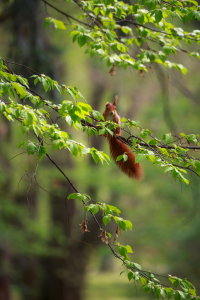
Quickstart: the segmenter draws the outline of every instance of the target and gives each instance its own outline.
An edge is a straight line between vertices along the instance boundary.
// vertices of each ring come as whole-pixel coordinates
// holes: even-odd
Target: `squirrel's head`
[[[116,112],[116,107],[118,96],[115,96],[114,102],[112,103],[107,102],[106,105],[106,114],[112,116],[114,116]]]

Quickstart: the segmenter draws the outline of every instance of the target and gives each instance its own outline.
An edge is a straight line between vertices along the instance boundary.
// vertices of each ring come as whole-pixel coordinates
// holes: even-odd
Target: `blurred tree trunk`
[[[54,299],[73,300],[80,300],[82,295],[82,290],[84,286],[84,280],[86,268],[90,253],[88,248],[92,248],[88,243],[98,243],[98,237],[95,242],[94,237],[90,233],[86,233],[80,237],[80,240],[73,239],[71,231],[72,223],[76,213],[75,202],[67,200],[67,207],[65,207],[63,194],[64,196],[66,193],[66,182],[62,182],[62,186],[60,189],[59,194],[55,197],[51,197],[52,220],[66,235],[66,239],[67,243],[62,247],[63,256],[56,256],[42,259],[41,262],[44,274],[40,290],[40,295],[39,299],[54,300]],[[76,224],[76,228],[78,228],[79,224]]]
[[[44,33],[41,27],[42,18],[41,17],[41,0],[14,0],[14,1],[1,4],[2,12],[0,18],[0,22],[5,23],[3,25],[10,29],[10,35],[12,39],[6,59],[22,64],[26,65],[36,70],[55,78],[56,66],[53,66],[51,59],[51,50],[48,40],[44,38]],[[14,278],[14,283],[19,287],[21,295],[21,299],[27,299],[32,300],[37,299],[40,292],[38,281],[38,267],[37,258],[30,257],[27,253],[27,255],[16,255],[13,259],[14,266],[15,271],[19,274],[18,279]],[[30,217],[35,218],[37,211],[36,212],[37,202],[37,187],[31,193],[31,200],[32,198],[31,209],[32,214]],[[18,192],[14,195],[12,195],[16,204],[21,205],[27,203],[26,195],[26,191],[23,191],[23,196]],[[24,68],[14,65],[9,65],[16,73],[29,78],[32,75]],[[5,291],[6,284],[4,279],[4,287],[3,284],[3,279],[0,278],[0,299],[8,300],[8,293],[4,292],[5,296],[2,296],[2,291]],[[10,173],[4,185],[8,197],[10,189],[10,182],[13,180]],[[8,162],[8,158],[4,156],[4,168],[9,171],[10,170],[10,166]],[[12,222],[17,226],[21,226],[17,216]],[[10,126],[8,129],[8,135],[11,139],[10,131],[11,133]],[[51,273],[47,274],[50,278]]]
[[[15,266],[20,274],[20,278],[15,282],[21,289],[22,299],[27,299],[32,300],[39,299],[52,300],[56,299],[77,300],[81,299],[84,286],[86,267],[88,262],[91,245],[87,244],[98,245],[102,241],[91,232],[80,236],[80,241],[72,239],[69,227],[72,223],[76,213],[74,201],[68,201],[66,210],[64,204],[64,196],[68,188],[66,190],[66,182],[61,182],[61,186],[57,186],[59,191],[56,197],[50,195],[51,217],[51,222],[60,228],[65,233],[66,237],[62,250],[64,255],[42,258],[38,260],[37,258],[31,258],[27,255],[14,257]],[[1,22],[9,20],[11,34],[13,38],[8,56],[8,59],[28,66],[53,78],[59,79],[56,64],[52,63],[50,43],[46,37],[41,29],[42,20],[40,20],[41,14],[40,10],[41,4],[41,0],[14,0],[10,6],[6,4],[5,9],[0,20]],[[101,80],[95,87],[93,94],[93,106],[98,110],[105,88],[105,81]],[[12,69],[23,76],[31,76],[26,69],[20,68],[12,65]],[[15,200],[19,205],[26,202],[26,197],[20,197],[17,194]],[[93,146],[99,148],[103,139],[92,139]],[[89,186],[88,191],[95,199],[96,190]],[[35,189],[34,196],[34,206],[37,206],[37,189]],[[92,218],[89,225],[96,227]],[[56,246],[56,242],[52,239],[52,246]],[[89,162],[93,165],[93,160]],[[65,164],[70,165],[69,161]],[[76,227],[80,226],[76,223]]]
[[[58,224],[62,228],[66,235],[68,244],[64,250],[67,256],[60,257],[56,257],[44,259],[42,264],[46,274],[43,278],[43,285],[41,289],[41,299],[50,300],[58,299],[69,300],[78,300],[82,299],[82,293],[84,288],[86,269],[91,251],[91,246],[98,246],[101,242],[100,238],[91,231],[79,236],[77,240],[73,239],[71,231],[73,220],[76,216],[75,202],[66,200],[66,208],[64,205],[64,196],[68,188],[66,190],[66,182],[61,182],[62,186],[57,197],[52,197],[51,200],[52,217],[53,223]],[[95,85],[92,98],[92,107],[98,110],[105,90],[105,82],[104,85],[102,80]],[[103,139],[97,138],[92,138],[91,141],[93,147],[100,148]],[[91,186],[87,187],[87,192],[92,198],[96,199],[96,189]],[[96,228],[96,224],[93,219],[89,215],[90,225],[92,228]],[[89,159],[89,163],[93,165],[93,160]],[[100,222],[100,218],[97,213],[98,222]],[[79,227],[77,222],[74,227]],[[79,219],[80,224],[82,219]]]

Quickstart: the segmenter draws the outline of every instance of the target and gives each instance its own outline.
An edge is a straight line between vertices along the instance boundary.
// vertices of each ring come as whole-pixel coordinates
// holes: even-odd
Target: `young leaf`
[[[56,29],[59,29],[66,30],[66,28],[63,22],[59,20],[53,19],[52,20]]]
[[[162,11],[160,10],[158,11],[156,11],[155,14],[155,19],[158,24],[162,19],[163,15],[162,17]]]
[[[50,26],[51,22],[52,24],[52,19],[50,18],[46,18],[45,20],[44,27],[45,29]]]
[[[133,277],[133,272],[129,272],[127,275],[129,280],[130,281]]]
[[[99,210],[99,205],[95,204],[90,204],[89,207],[89,209],[91,209],[93,214],[96,214]]]
[[[105,216],[103,218],[103,222],[105,226],[110,222],[112,216],[110,215]]]
[[[133,253],[132,248],[128,245],[126,245],[127,252],[129,253]]]
[[[32,155],[39,150],[38,149],[38,148],[34,143],[30,142],[27,144],[27,149],[28,155]]]
[[[68,200],[72,199],[76,199],[79,195],[82,195],[79,193],[73,193],[68,196]]]
[[[144,155],[142,154],[136,154],[135,161],[135,163],[137,163],[143,160],[144,159]]]
[[[44,146],[40,146],[38,155],[38,159],[41,160],[43,157],[44,156],[46,155],[47,151],[45,147]]]
[[[127,250],[125,246],[119,246],[118,248],[120,255],[124,256],[122,257],[127,257]]]

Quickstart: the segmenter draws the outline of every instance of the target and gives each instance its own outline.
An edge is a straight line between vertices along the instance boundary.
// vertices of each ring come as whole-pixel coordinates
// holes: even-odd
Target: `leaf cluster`
[[[200,58],[199,51],[189,51],[182,48],[186,45],[193,43],[200,44],[200,30],[195,30],[188,32],[176,26],[177,22],[184,24],[193,20],[200,20],[200,9],[197,1],[172,1],[138,0],[133,4],[115,0],[111,1],[93,0],[88,1],[80,1],[79,5],[83,12],[79,20],[61,11],[62,14],[72,19],[73,23],[69,22],[73,30],[71,34],[73,42],[77,42],[80,47],[87,46],[85,53],[89,53],[92,58],[95,55],[99,56],[101,60],[105,60],[109,68],[112,64],[116,67],[121,66],[125,69],[129,66],[141,72],[148,72],[148,66],[154,63],[160,64],[169,69],[174,68],[186,75],[187,70],[183,65],[172,61],[172,54],[176,54],[181,51],[191,56]],[[49,17],[45,21],[45,28],[53,23],[55,28],[66,29],[64,23]],[[133,55],[133,50],[137,50],[138,55]],[[86,22],[81,21],[85,18]]]

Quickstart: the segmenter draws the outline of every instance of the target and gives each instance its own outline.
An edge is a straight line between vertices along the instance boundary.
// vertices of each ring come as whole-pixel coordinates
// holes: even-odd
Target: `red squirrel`
[[[130,150],[128,146],[119,140],[114,136],[113,137],[109,134],[105,137],[107,137],[109,143],[111,156],[116,164],[125,174],[131,178],[138,180],[140,180],[143,178],[143,174],[142,167],[140,163],[135,163],[135,157],[134,153]],[[120,116],[117,114],[116,107],[118,96],[115,96],[114,102],[112,103],[107,102],[105,110],[102,114],[105,120],[106,121],[110,120],[118,124],[119,125],[115,130],[115,134],[117,135],[121,135],[121,125]],[[124,154],[125,153],[128,157],[127,161],[123,162],[123,159],[119,161],[116,161],[117,157]]]

